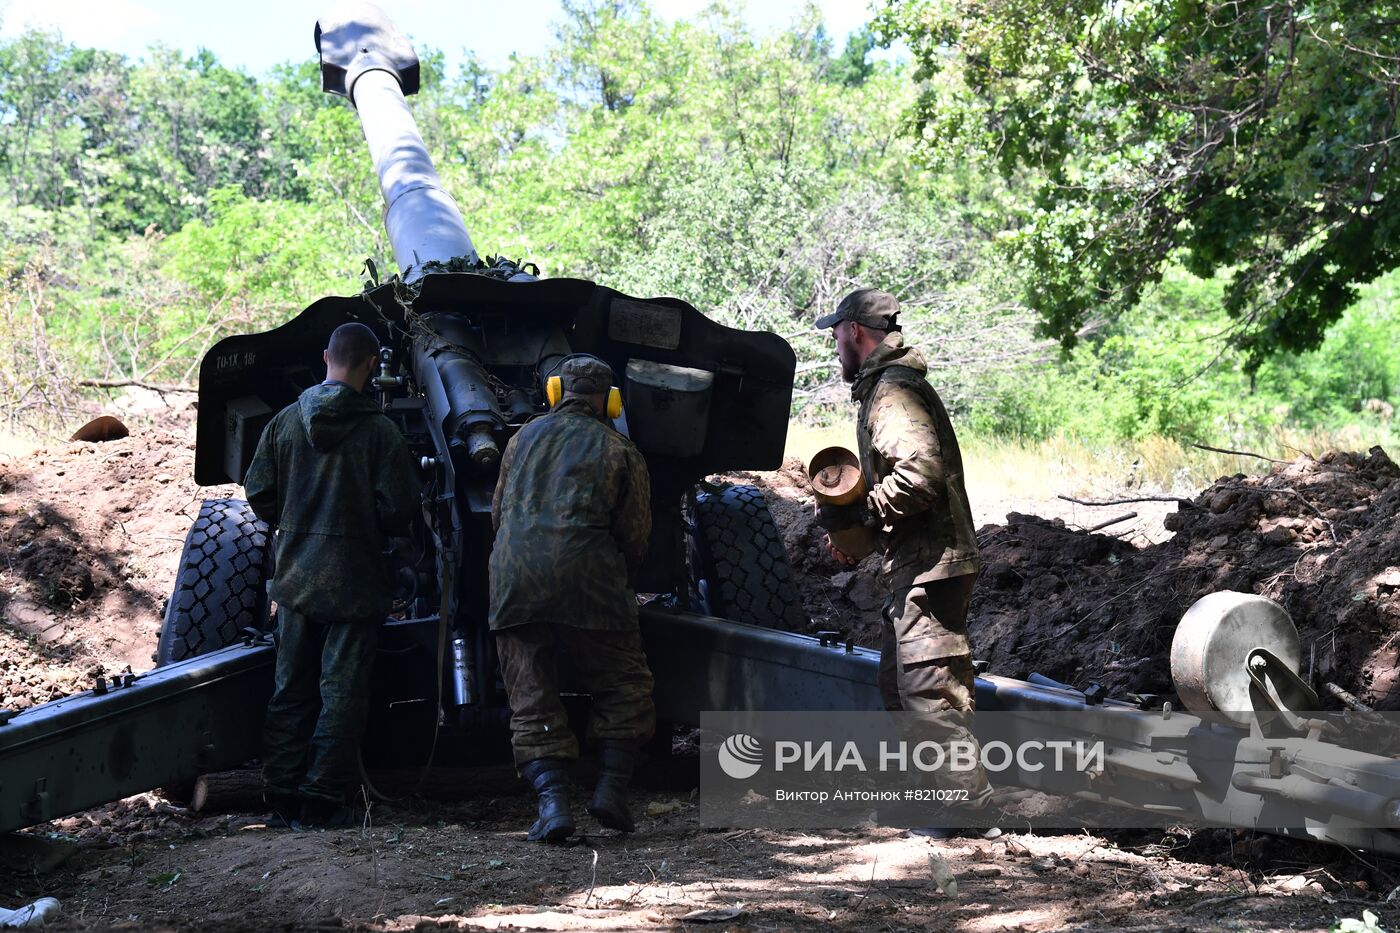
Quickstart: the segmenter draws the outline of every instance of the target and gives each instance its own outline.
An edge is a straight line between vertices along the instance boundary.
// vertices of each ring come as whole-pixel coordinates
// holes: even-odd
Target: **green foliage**
[[[1137,100],[1088,79],[1075,43],[1101,40],[1124,55],[1145,41],[1157,81],[1177,73],[1161,42],[1124,31],[1161,4],[1133,4],[1093,35],[1067,32],[1088,7],[985,0],[986,25],[955,2],[891,4],[880,29],[909,33],[920,71],[872,59],[868,29],[835,44],[810,10],[785,30],[759,37],[721,4],[694,22],[667,22],[637,0],[569,4],[555,43],[540,57],[516,57],[498,71],[422,48],[423,92],[411,102],[428,147],[481,252],[537,261],[549,275],[588,277],[635,295],[677,295],[728,326],[777,331],[799,354],[795,410],[815,421],[850,409],[828,336],[811,322],[854,286],[882,286],[902,298],[905,335],[930,357],[935,382],[957,417],[981,432],[1034,440],[1069,435],[1106,444],[1161,436],[1221,444],[1278,430],[1383,424],[1400,388],[1399,278],[1366,285],[1316,351],[1255,355],[1255,344],[1227,349],[1221,338],[1241,321],[1238,297],[1265,228],[1233,213],[1265,183],[1265,166],[1234,165],[1245,186],[1179,218],[1188,246],[1162,261],[1114,252],[1134,227],[1160,222],[1124,201],[1154,164],[1181,120],[1164,103],[1150,127]],[[397,269],[380,224],[382,203],[357,116],[345,101],[322,94],[314,61],[282,65],[263,78],[158,47],[137,64],[35,32],[0,42],[0,231],[1,391],[24,419],[41,403],[67,411],[74,377],[188,383],[214,339],[274,327],[325,294],[355,294],[361,269],[387,282]],[[1263,201],[1289,223],[1287,192],[1338,192],[1331,162],[1303,173],[1300,153],[1269,155],[1289,176]],[[1056,312],[1050,332],[1080,340],[1064,353],[1038,339],[1025,293]],[[952,36],[986,49],[987,59],[933,52]],[[1090,314],[1117,288],[1132,311]],[[908,19],[919,9],[938,13],[914,36]],[[1131,295],[1114,276],[1141,273]],[[995,32],[1014,12],[1026,28]]]
[[[199,301],[217,303],[236,298],[245,302],[275,304],[293,296],[309,296],[297,302],[306,305],[312,297],[349,284],[348,265],[338,251],[339,243],[315,206],[287,201],[261,201],[248,198],[238,188],[216,189],[208,195],[209,220],[191,222],[162,243],[163,268],[172,278],[190,287]]]
[[[57,351],[51,334],[52,292],[50,285],[53,254],[46,248],[31,249],[19,246],[0,247],[0,337],[0,397],[5,398],[3,429],[13,434],[18,428],[47,422],[74,409],[75,393],[69,361],[61,351]]]
[[[1032,0],[887,0],[878,21],[884,39],[906,38],[915,54],[924,88],[914,119],[928,147],[944,161],[975,157],[1024,183],[1028,191],[1009,247],[1025,265],[1027,301],[1040,313],[1044,332],[1070,347],[1096,313],[1122,314],[1160,278],[1174,255],[1198,277],[1222,276],[1222,303],[1251,368],[1272,354],[1314,349],[1363,284],[1400,264],[1400,212],[1389,209],[1395,186],[1391,157],[1400,139],[1393,132],[1400,78],[1390,65],[1400,53],[1396,3],[1365,0],[1239,3],[1154,0],[1113,4]]]
[[[1097,349],[1079,348],[1064,364],[1026,372],[996,373],[989,403],[972,410],[973,428],[992,435],[1045,439],[1063,434],[1095,442],[1156,436],[1207,441],[1241,436],[1239,414],[1227,402],[1220,380],[1193,379],[1201,363],[1185,346],[1164,353],[1150,334],[1121,334],[1104,340]]]
[[[1349,424],[1384,427],[1390,422],[1400,381],[1400,317],[1395,313],[1400,272],[1364,289],[1364,299],[1346,312],[1322,346],[1313,352],[1276,354],[1251,373],[1245,353],[1222,344],[1220,334],[1231,326],[1221,302],[1222,281],[1201,281],[1176,267],[1168,267],[1163,283],[1146,295],[1140,306],[1090,335],[1052,364],[999,374],[991,402],[973,410],[972,423],[984,433],[1042,439],[1064,433],[1094,442],[1161,436],[1211,444],[1246,444],[1286,426],[1305,429],[1334,429]]]
[[[269,329],[279,325],[322,295],[355,291],[355,272],[342,261],[349,243],[340,237],[341,230],[312,205],[293,202],[252,200],[233,187],[209,193],[209,221],[194,220],[168,238],[154,231],[145,236],[112,243],[88,262],[88,270],[110,270],[106,277],[92,276],[98,287],[70,290],[53,317],[85,370],[120,373],[139,380],[186,381],[192,377],[204,348],[223,336]]]
[[[849,36],[843,53],[832,60],[827,75],[828,79],[836,83],[847,86],[858,86],[871,76],[875,69],[869,57],[877,45],[875,36],[868,26],[863,28]]]
[[[234,184],[251,197],[306,194],[293,183],[296,159],[309,152],[301,121],[326,104],[306,93],[315,70],[287,68],[268,86],[240,71],[225,68],[206,50],[186,60],[173,50],[155,46],[145,62],[132,65],[113,53],[77,48],[48,33],[30,32],[0,44],[0,172],[4,173],[10,206],[77,212],[86,220],[88,237],[139,232],[152,226],[168,232],[207,212],[209,192]]]

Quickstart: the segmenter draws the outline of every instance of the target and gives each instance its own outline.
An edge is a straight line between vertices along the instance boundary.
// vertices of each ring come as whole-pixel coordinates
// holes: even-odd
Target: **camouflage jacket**
[[[386,550],[388,536],[407,535],[420,511],[420,482],[400,433],[369,398],[342,384],[327,383],[311,387],[273,418],[264,431],[243,483],[253,512],[277,530],[275,577],[270,592],[271,598],[312,618],[327,621],[382,620],[391,608],[393,590]]]
[[[870,491],[866,504],[884,522],[880,537],[885,552],[880,581],[890,590],[976,572],[979,567],[974,525],[964,485],[963,468],[959,447],[944,405],[926,380],[927,364],[918,349],[905,347],[900,333],[890,333],[862,364],[852,387],[852,396],[859,404],[857,435],[862,470]]]
[[[548,414],[531,420],[512,438],[503,455],[493,501],[493,522],[497,532],[490,560],[490,625],[494,630],[531,622],[551,622],[595,629],[624,629],[637,625],[636,599],[631,584],[644,558],[651,525],[649,476],[645,461],[630,441],[594,416],[586,401],[567,399]]]

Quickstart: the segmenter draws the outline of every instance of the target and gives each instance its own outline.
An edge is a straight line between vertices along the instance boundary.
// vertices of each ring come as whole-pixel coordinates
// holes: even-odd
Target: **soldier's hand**
[[[838,531],[858,527],[876,527],[879,521],[864,503],[859,503],[841,506],[829,505],[820,505],[817,510],[817,524],[829,531]]]
[[[859,560],[849,556],[840,550],[833,544],[829,535],[824,535],[824,543],[832,557],[840,564],[844,566],[854,566],[858,564]]]

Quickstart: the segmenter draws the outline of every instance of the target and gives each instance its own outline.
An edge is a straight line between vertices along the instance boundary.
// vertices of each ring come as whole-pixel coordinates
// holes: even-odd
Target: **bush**
[[[1225,345],[1231,322],[1220,309],[1220,285],[1172,269],[1162,284],[1116,326],[1087,334],[1070,354],[995,376],[968,419],[977,432],[990,435],[1042,439],[1066,433],[1093,442],[1132,441],[1153,435],[1216,444],[1246,443],[1287,428],[1337,430],[1353,424],[1374,426],[1386,417],[1400,383],[1400,322],[1394,310],[1400,276],[1389,276],[1369,288],[1365,298],[1346,312],[1317,351],[1276,356],[1251,375],[1241,354]]]

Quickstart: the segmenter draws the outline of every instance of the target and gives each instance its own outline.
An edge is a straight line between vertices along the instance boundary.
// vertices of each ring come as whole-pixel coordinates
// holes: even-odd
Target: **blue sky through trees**
[[[221,63],[261,74],[279,62],[305,60],[313,56],[312,31],[317,18],[332,0],[242,0],[238,2],[195,2],[176,0],[6,0],[0,3],[0,36],[14,36],[29,26],[57,30],[71,43],[119,51],[136,60],[153,44],[160,43],[190,54],[202,46],[213,51]],[[455,64],[462,49],[474,50],[487,66],[500,66],[512,52],[530,56],[543,51],[553,35],[553,24],[563,18],[559,0],[465,0],[383,0],[380,4],[418,44],[438,48],[447,53],[449,65]],[[808,0],[757,0],[746,5],[735,3],[751,27],[764,32],[790,25],[800,16]],[[868,6],[860,0],[814,0],[838,49],[844,46],[845,37],[869,20]],[[706,0],[653,0],[651,7],[667,19],[691,19],[707,6]]]

